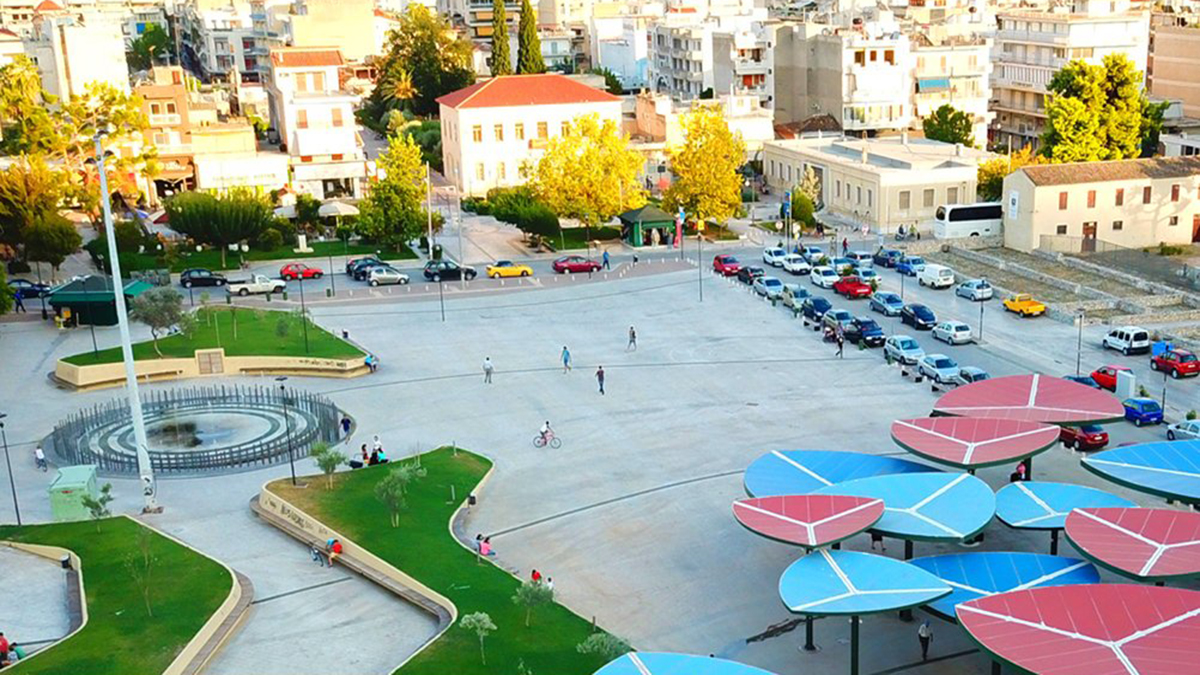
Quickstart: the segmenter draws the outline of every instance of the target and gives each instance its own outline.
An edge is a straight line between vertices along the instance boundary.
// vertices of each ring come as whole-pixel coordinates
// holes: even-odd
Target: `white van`
[[[1102,339],[1102,346],[1107,349],[1117,350],[1127,356],[1131,354],[1149,352],[1151,348],[1151,342],[1149,332],[1143,328],[1130,325],[1113,329]]]
[[[954,284],[955,276],[952,269],[943,265],[931,264],[926,264],[924,268],[917,274],[919,285],[934,288],[949,288]]]

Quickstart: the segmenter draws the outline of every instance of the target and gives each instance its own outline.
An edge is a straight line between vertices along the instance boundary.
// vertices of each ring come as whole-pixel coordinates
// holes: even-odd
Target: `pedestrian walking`
[[[537,583],[541,582],[542,578],[541,573],[537,570],[533,568],[531,575],[531,581]]]
[[[348,443],[349,441],[350,431],[352,424],[352,422],[348,415],[343,415],[340,422],[342,433],[345,438],[345,442]]]
[[[838,359],[844,358],[844,346],[845,340],[844,335],[839,331],[836,336],[837,351],[836,355]]]
[[[842,243],[842,252],[844,257],[848,252],[848,238],[844,237]]]
[[[553,591],[554,587],[554,583],[552,578],[546,576],[546,580],[545,584],[546,588],[552,591]]]
[[[635,328],[630,325],[628,337],[627,351],[637,349],[637,338]]]
[[[485,358],[483,363],[484,379],[484,383],[492,384],[492,377],[494,369],[490,356]]]
[[[925,661],[928,659],[928,652],[933,633],[929,620],[925,620],[918,628],[918,637],[920,644],[922,655],[922,660]]]
[[[610,266],[610,257],[608,251],[604,249],[602,256],[602,267],[607,270],[611,269]]]
[[[877,533],[872,531],[870,534],[871,544],[871,550],[875,550],[877,542],[879,544],[881,552],[886,552],[886,548],[882,534]]]
[[[571,355],[567,346],[563,346],[561,354],[561,358],[563,365],[563,373],[565,374],[571,370]]]
[[[21,312],[27,312],[23,300],[22,294],[18,291],[14,296],[15,304],[14,313]]]
[[[602,366],[600,366],[596,372],[596,376],[599,387],[599,392],[602,396],[605,394],[604,386],[605,380],[605,374]]]

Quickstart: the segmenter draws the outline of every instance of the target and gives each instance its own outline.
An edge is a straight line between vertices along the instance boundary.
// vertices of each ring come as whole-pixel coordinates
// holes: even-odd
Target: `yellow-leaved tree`
[[[977,171],[977,197],[979,201],[988,202],[1000,201],[1002,194],[1002,184],[1005,177],[1011,173],[1025,166],[1046,163],[1046,159],[1034,153],[1031,147],[1021,148],[1006,156],[1001,156],[982,162]]]
[[[677,212],[681,207],[689,220],[724,222],[737,213],[741,203],[742,177],[738,171],[745,161],[745,145],[740,134],[731,133],[722,109],[716,105],[697,105],[683,117],[684,141],[682,146],[670,151],[671,168],[676,178],[664,196],[664,207],[669,212]]]
[[[538,197],[560,217],[577,219],[589,226],[602,224],[620,213],[646,204],[645,194],[638,181],[643,162],[642,156],[630,148],[628,138],[612,120],[601,120],[596,113],[575,118],[568,126],[567,133],[550,139],[545,152],[530,172],[532,186]]]

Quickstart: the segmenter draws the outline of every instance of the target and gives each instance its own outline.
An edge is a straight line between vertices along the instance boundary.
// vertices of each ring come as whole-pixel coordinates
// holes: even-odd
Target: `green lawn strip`
[[[93,521],[0,528],[0,539],[62,547],[74,551],[81,559],[89,622],[75,636],[35,657],[5,671],[14,675],[77,673],[91,675],[160,675],[225,600],[233,584],[228,571],[216,562],[156,533],[152,533],[150,549],[155,558],[150,571],[152,616],[148,617],[141,589],[127,569],[127,560],[132,556],[141,561],[137,532],[142,526],[131,519],[120,517],[101,520],[98,529]],[[8,635],[18,641],[49,637]]]
[[[311,265],[324,268],[328,266],[328,257],[334,256],[335,272],[345,272],[339,267],[340,257],[374,255],[378,250],[384,260],[412,260],[418,257],[407,245],[395,251],[376,244],[362,243],[344,244],[341,240],[333,241],[309,242],[309,247],[313,249],[311,253],[296,253],[290,245],[269,251],[253,249],[243,255],[249,262],[280,261],[282,267],[284,261],[315,259]],[[221,265],[221,254],[219,250],[209,248],[199,252],[183,250],[180,256],[171,266],[172,273],[192,268],[204,268],[212,270],[238,270],[242,254],[227,251],[225,266]],[[159,267],[154,254],[137,254],[137,269],[155,269]],[[321,259],[326,260],[322,266]]]
[[[619,240],[621,233],[618,227],[605,226],[590,228],[590,239],[589,235],[589,229],[585,227],[579,227],[563,228],[561,237],[556,240],[550,239],[550,243],[555,244],[564,250],[588,248],[588,241],[598,241],[607,242]]]
[[[451,600],[457,606],[460,618],[474,612],[487,612],[498,628],[486,639],[487,665],[481,663],[477,636],[456,625],[399,671],[400,675],[488,675],[517,672],[520,661],[534,675],[588,675],[604,664],[595,655],[581,655],[574,648],[591,633],[591,624],[558,603],[534,608],[531,627],[525,628],[525,609],[514,604],[511,599],[521,582],[504,570],[489,563],[478,564],[474,553],[455,542],[447,526],[464,495],[472,492],[491,466],[491,461],[467,451],[444,448],[423,455],[421,461],[428,475],[412,484],[398,528],[391,528],[388,512],[373,494],[374,485],[390,468],[386,465],[337,474],[334,490],[326,490],[323,478],[313,478],[307,488],[294,488],[286,481],[277,481],[269,486],[273,492],[350,538],[384,560]],[[504,555],[503,541],[497,543],[500,555]],[[451,502],[451,485],[458,501]]]
[[[159,339],[159,348],[165,358],[190,358],[197,349],[224,348],[226,356],[307,356],[315,358],[342,359],[362,358],[366,355],[356,347],[309,321],[308,328],[308,349],[306,353],[303,326],[299,315],[291,312],[229,307],[211,307],[197,310],[197,328],[190,338],[180,333]],[[89,351],[64,358],[65,362],[79,366],[121,362],[122,356],[119,347],[100,351],[96,354]],[[151,360],[159,358],[151,340],[133,344],[134,360]],[[279,321],[285,322],[289,328],[281,338],[277,333]],[[235,317],[237,325],[237,340],[233,335]],[[215,292],[224,295],[223,289]]]

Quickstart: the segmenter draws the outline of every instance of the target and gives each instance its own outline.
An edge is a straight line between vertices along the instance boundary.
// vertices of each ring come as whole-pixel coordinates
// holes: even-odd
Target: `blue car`
[[[874,254],[873,259],[874,264],[881,267],[890,268],[895,268],[899,260],[904,255],[901,251],[894,249],[881,249]]]
[[[812,296],[805,299],[802,304],[802,313],[806,319],[816,322],[820,322],[824,316],[824,314],[832,308],[831,303],[825,298],[818,296]]]
[[[1103,388],[1089,375],[1085,375],[1081,376],[1063,376],[1063,379],[1081,384],[1092,388],[1099,389]]]
[[[1125,418],[1140,427],[1146,424],[1161,424],[1163,420],[1163,411],[1158,401],[1148,398],[1129,398],[1122,402],[1125,412]]]
[[[900,296],[894,293],[886,292],[881,293],[877,292],[871,296],[869,305],[871,310],[884,314],[886,316],[895,316],[899,315],[904,305],[904,303]]]
[[[896,271],[903,275],[915,277],[920,271],[924,269],[926,263],[922,257],[916,256],[902,256],[897,262],[895,266]]]

